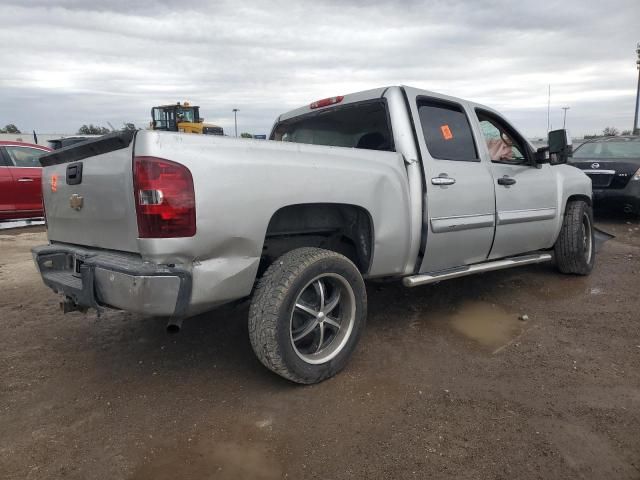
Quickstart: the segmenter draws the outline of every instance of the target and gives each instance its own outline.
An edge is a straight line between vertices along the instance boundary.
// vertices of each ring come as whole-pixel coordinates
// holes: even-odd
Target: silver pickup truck
[[[587,275],[594,265],[591,182],[582,172],[564,164],[571,151],[564,131],[550,132],[550,148],[537,150],[499,113],[479,104],[414,88],[394,86],[324,99],[280,116],[273,127],[270,142],[154,131],[122,132],[68,147],[42,157],[44,199],[50,244],[33,249],[34,260],[46,285],[63,296],[63,310],[120,309],[152,316],[166,316],[173,327],[186,317],[250,296],[249,335],[255,354],[266,367],[294,382],[315,384],[344,368],[365,326],[368,302],[363,279],[397,279],[412,287],[487,271],[554,260],[562,273]]]

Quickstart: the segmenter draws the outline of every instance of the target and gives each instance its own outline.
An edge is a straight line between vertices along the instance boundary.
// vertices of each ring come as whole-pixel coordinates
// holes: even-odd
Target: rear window
[[[469,121],[461,106],[451,103],[432,100],[419,100],[418,105],[419,116],[427,148],[431,156],[436,159],[463,161],[479,161],[477,152]]]
[[[381,100],[376,100],[337,107],[308,114],[283,121],[277,124],[271,138],[280,141],[330,146],[357,148],[387,151],[394,151],[393,141],[387,113],[386,102]]]

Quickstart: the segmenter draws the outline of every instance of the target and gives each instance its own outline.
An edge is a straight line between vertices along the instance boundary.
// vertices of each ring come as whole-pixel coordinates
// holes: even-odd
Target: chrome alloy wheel
[[[296,298],[290,321],[290,336],[293,349],[302,360],[310,364],[321,364],[329,361],[339,354],[348,341],[354,326],[356,311],[356,305],[354,293],[349,283],[340,275],[333,273],[327,273],[318,276],[305,285]]]
[[[582,222],[582,234],[583,250],[585,257],[586,263],[588,264],[591,262],[593,234],[592,229],[591,220],[588,214],[584,212]]]

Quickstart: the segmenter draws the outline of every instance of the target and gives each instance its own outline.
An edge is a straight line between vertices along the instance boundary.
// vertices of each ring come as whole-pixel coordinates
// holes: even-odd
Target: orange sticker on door
[[[453,135],[451,131],[449,126],[445,124],[440,127],[442,135],[445,140],[451,140],[453,137]]]
[[[56,192],[57,190],[57,184],[58,176],[54,174],[54,175],[51,176],[50,183],[51,190],[52,192]]]

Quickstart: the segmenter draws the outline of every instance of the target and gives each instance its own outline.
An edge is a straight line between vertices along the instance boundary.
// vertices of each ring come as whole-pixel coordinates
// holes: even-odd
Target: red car
[[[41,174],[42,170],[38,158],[43,154],[52,150],[47,147],[28,143],[5,141],[0,141],[0,220],[7,220],[31,218],[44,216],[42,200]]]

